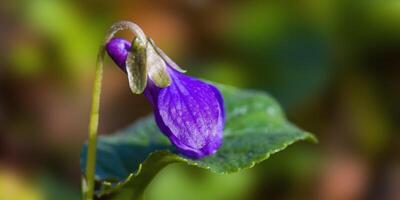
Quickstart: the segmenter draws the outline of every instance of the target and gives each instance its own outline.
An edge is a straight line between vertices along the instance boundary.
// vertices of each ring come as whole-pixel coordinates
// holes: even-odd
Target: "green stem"
[[[106,52],[105,47],[108,42],[114,35],[117,32],[124,29],[128,29],[135,34],[135,35],[143,44],[146,40],[146,36],[140,28],[140,27],[133,23],[125,21],[121,21],[113,24],[108,31],[104,40],[99,49],[97,59],[95,76],[93,92],[92,97],[92,104],[90,117],[89,128],[88,149],[87,153],[86,170],[86,181],[83,181],[84,187],[83,185],[84,191],[83,192],[85,200],[92,200],[94,194],[95,174],[96,154],[97,132],[98,132],[99,116],[100,99],[102,83],[103,71],[103,64],[105,53]]]
[[[89,128],[88,150],[87,157],[86,176],[87,186],[87,190],[85,196],[85,200],[91,200],[93,196],[94,192],[94,178],[95,172],[96,152],[97,134],[98,130],[99,114],[99,110],[101,90],[101,86],[103,74],[103,63],[105,51],[104,45],[101,45],[99,51],[97,59],[95,76],[93,92],[92,97],[92,104],[90,117]]]

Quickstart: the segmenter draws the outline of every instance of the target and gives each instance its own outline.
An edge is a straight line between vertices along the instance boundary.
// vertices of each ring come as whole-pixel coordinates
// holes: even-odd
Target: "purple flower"
[[[215,153],[221,145],[225,120],[224,105],[222,96],[219,90],[213,85],[183,74],[181,69],[159,49],[154,44],[150,39],[146,47],[147,65],[146,69],[148,79],[144,91],[145,96],[149,99],[155,111],[154,113],[157,125],[160,129],[169,139],[181,154],[193,158],[201,158]],[[114,38],[106,46],[107,52],[114,61],[123,71],[127,72],[127,60],[129,52],[136,51],[131,47],[135,45],[123,39]]]

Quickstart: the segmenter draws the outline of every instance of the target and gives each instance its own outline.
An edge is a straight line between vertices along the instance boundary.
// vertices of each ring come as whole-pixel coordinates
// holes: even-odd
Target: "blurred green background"
[[[129,20],[135,22],[169,55],[192,75],[244,88],[253,88],[267,91],[280,101],[290,119],[304,129],[316,134],[320,141],[318,145],[298,143],[250,170],[230,175],[216,175],[181,165],[169,166],[158,175],[147,190],[148,200],[182,200],[303,199],[342,200],[365,199],[400,199],[400,0],[394,0],[234,0],[155,0],[151,1],[127,0],[118,1],[96,0],[79,1],[55,0],[12,0],[0,2],[1,31],[0,36],[0,139],[0,200],[27,200],[80,199],[80,183],[79,154],[81,146],[86,140],[92,84],[97,48],[108,27],[117,20]],[[109,59],[106,65],[101,110],[100,132],[105,135],[121,128],[152,111],[145,97],[131,94],[124,74]],[[129,38],[133,37],[127,32],[120,35]]]

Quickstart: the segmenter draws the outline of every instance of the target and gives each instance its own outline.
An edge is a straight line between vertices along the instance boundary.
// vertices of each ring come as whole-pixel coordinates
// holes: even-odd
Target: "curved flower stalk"
[[[201,158],[215,153],[222,143],[222,135],[225,119],[223,100],[222,96],[217,88],[210,84],[183,74],[184,70],[180,68],[159,49],[155,46],[154,42],[149,39],[145,47],[138,46],[135,40],[131,43],[123,39],[117,38],[113,38],[108,43],[106,47],[108,54],[121,69],[129,75],[129,68],[142,68],[135,65],[129,66],[131,63],[129,56],[130,52],[140,52],[140,49],[146,49],[146,62],[145,71],[148,78],[145,86],[144,93],[154,108],[154,113],[157,124],[161,131],[165,134],[180,153],[191,158]],[[142,75],[137,75],[134,77],[139,77]],[[135,89],[140,87],[133,87]]]

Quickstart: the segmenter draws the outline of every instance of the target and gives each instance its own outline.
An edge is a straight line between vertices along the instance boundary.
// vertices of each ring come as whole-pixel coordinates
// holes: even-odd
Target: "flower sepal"
[[[145,90],[147,83],[147,73],[148,69],[147,60],[147,44],[143,44],[137,37],[133,40],[130,50],[128,52],[125,63],[125,68],[127,73],[129,85],[131,90],[134,94],[141,94]]]

